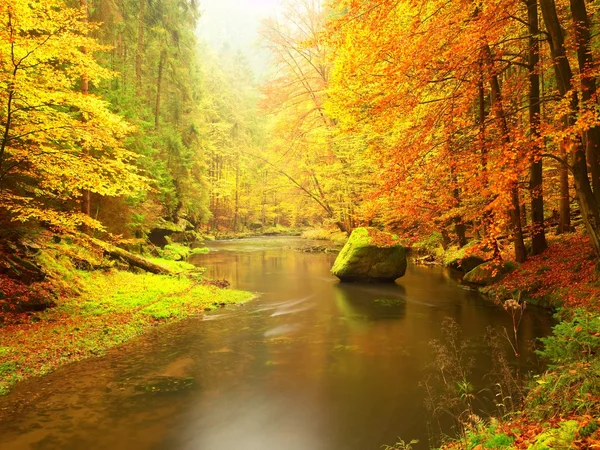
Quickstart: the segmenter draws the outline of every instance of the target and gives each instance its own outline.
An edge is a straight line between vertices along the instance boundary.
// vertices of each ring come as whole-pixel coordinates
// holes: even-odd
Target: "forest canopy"
[[[597,89],[598,68],[597,5],[580,0],[407,1],[290,0],[280,13],[262,22],[260,44],[271,53],[271,63],[266,81],[259,84],[245,55],[228,45],[214,51],[196,37],[202,5],[195,0],[49,1],[14,0],[1,3],[0,76],[0,207],[6,224],[34,220],[59,229],[83,228],[128,237],[143,237],[159,224],[170,223],[208,233],[243,232],[277,226],[297,227],[323,225],[348,231],[362,224],[388,228],[413,241],[435,233],[463,247],[472,237],[482,241],[498,256],[509,245],[517,262],[546,249],[546,233],[551,227],[560,233],[571,230],[571,215],[584,223],[594,252],[600,256],[600,140]]]

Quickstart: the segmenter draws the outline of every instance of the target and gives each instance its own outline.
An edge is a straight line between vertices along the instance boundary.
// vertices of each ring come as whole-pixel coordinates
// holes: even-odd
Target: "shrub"
[[[574,412],[581,414],[590,414],[597,413],[600,408],[595,400],[600,392],[600,362],[595,355],[600,351],[600,317],[582,309],[578,309],[573,312],[571,318],[556,325],[551,336],[541,339],[544,345],[543,350],[538,351],[539,355],[546,359],[553,370],[536,379],[536,384],[532,389],[528,398],[538,416],[543,417],[549,417],[558,414],[566,414]]]

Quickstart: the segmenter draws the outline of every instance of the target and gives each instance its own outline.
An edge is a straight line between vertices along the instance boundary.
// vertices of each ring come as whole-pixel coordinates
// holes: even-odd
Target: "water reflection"
[[[362,321],[369,320],[386,319],[393,320],[405,318],[406,306],[406,302],[405,289],[402,285],[390,284],[381,285],[349,284],[344,283],[336,285],[334,289],[336,302],[341,317]]]
[[[483,338],[489,325],[497,329],[512,326],[502,309],[481,300],[477,294],[457,287],[449,273],[439,268],[410,267],[398,284],[340,284],[329,273],[333,255],[299,253],[283,248],[297,245],[293,240],[255,239],[212,244],[212,253],[196,256],[193,262],[208,267],[209,277],[229,279],[235,287],[261,293],[259,298],[245,307],[225,310],[209,316],[165,327],[110,352],[105,357],[73,364],[45,378],[24,383],[14,393],[0,400],[0,447],[10,449],[109,449],[290,450],[354,450],[377,449],[401,436],[405,440],[418,438],[426,448],[428,420],[423,404],[425,395],[419,385],[433,360],[429,340],[442,338],[441,324],[445,317],[453,317],[471,342],[470,350],[477,360],[472,381],[478,391],[489,386],[490,355]],[[547,333],[551,322],[548,315],[528,310],[520,330],[523,341]],[[531,352],[524,352],[524,369],[535,367]]]

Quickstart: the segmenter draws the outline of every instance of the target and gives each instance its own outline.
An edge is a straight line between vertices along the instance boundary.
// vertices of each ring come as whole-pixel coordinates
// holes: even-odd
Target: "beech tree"
[[[2,133],[0,140],[0,207],[12,220],[26,221],[32,218],[44,221],[56,226],[71,228],[82,223],[90,227],[101,228],[101,223],[78,211],[77,202],[86,190],[104,196],[132,194],[146,185],[134,166],[135,154],[123,148],[123,140],[132,128],[118,116],[110,112],[107,102],[87,92],[87,84],[97,84],[114,76],[110,71],[101,67],[93,57],[94,52],[105,50],[89,35],[97,26],[88,22],[84,9],[69,8],[60,0],[26,1],[19,0],[0,4],[0,122]]]

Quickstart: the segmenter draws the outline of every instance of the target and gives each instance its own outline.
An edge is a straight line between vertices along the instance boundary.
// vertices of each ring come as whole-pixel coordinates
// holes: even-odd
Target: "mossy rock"
[[[460,248],[456,246],[451,246],[447,248],[443,256],[443,265],[447,267],[467,273],[483,263],[487,260],[491,259],[493,255],[489,250],[484,247],[481,247],[481,243],[477,240],[473,240],[466,245]]]
[[[353,232],[336,259],[330,272],[342,281],[392,282],[406,273],[407,261],[405,248],[391,235],[372,228],[357,228]]]
[[[498,261],[492,261],[479,265],[465,275],[462,282],[484,286],[488,286],[496,283],[502,280],[507,275],[515,269],[514,264],[510,262]]]
[[[460,261],[460,268],[463,272],[467,273],[473,270],[480,265],[485,263],[485,260],[481,257],[475,255],[471,255],[464,258]]]

